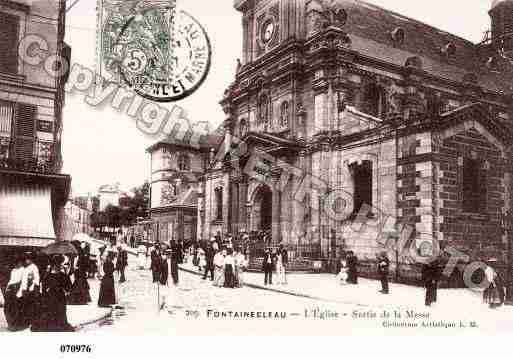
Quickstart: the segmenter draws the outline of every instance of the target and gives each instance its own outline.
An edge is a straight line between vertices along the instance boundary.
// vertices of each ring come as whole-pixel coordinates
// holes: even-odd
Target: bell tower
[[[513,0],[493,0],[491,9],[489,13],[492,23],[492,43],[495,49],[501,52],[509,58],[513,58]]]
[[[292,38],[301,38],[303,23],[301,20],[304,15],[305,4],[306,0],[234,0],[234,8],[242,13],[243,41],[243,49],[242,64],[244,65],[254,61],[260,58],[288,40]]]

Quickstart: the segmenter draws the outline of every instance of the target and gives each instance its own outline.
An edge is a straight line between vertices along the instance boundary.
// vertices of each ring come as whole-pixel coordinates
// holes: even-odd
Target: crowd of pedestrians
[[[64,256],[56,255],[49,258],[48,264],[44,271],[40,271],[39,267],[34,262],[34,253],[27,253],[16,259],[15,268],[11,271],[9,280],[6,290],[4,310],[9,330],[17,331],[29,328],[33,331],[49,331],[53,332],[64,331],[73,331],[72,327],[68,322],[66,313],[67,295],[72,289],[72,284],[68,273],[63,265],[65,260]]]
[[[212,281],[214,286],[230,288],[239,288],[244,286],[244,272],[247,268],[248,262],[245,254],[241,248],[233,244],[233,240],[230,235],[223,242],[213,237],[210,242],[191,248],[191,257],[193,265],[197,267],[199,272],[203,273],[203,279]]]

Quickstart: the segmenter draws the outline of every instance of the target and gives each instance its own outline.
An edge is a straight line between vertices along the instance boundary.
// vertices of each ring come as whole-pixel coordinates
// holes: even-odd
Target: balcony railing
[[[34,141],[32,148],[32,156],[25,154],[17,154],[15,150],[15,140],[11,139],[0,139],[0,171],[4,169],[47,174],[56,174],[60,172],[60,164],[55,155],[53,143],[41,141]],[[27,149],[31,149],[29,145]]]

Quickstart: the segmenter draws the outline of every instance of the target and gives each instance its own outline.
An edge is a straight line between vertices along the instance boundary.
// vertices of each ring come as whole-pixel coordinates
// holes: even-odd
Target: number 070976
[[[61,345],[60,348],[60,352],[63,353],[91,353],[92,351],[92,346],[90,345]]]

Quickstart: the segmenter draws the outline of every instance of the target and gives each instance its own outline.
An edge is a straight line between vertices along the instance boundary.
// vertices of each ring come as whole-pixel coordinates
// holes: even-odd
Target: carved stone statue
[[[309,35],[332,26],[340,28],[344,26],[347,20],[347,13],[342,7],[333,0],[329,1],[323,0],[311,1],[307,11],[307,30]]]
[[[237,62],[236,73],[239,73],[242,67],[242,63],[240,59],[238,57]]]
[[[335,4],[329,5],[324,5],[325,9],[324,8],[323,14],[325,21],[322,26],[326,28],[330,26],[339,27],[343,27],[347,20],[347,14],[345,10]]]

